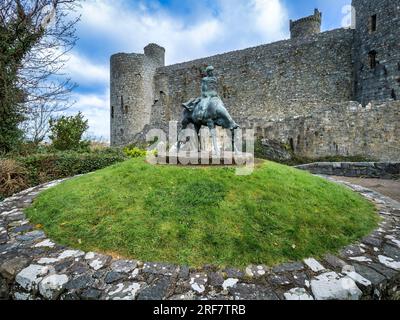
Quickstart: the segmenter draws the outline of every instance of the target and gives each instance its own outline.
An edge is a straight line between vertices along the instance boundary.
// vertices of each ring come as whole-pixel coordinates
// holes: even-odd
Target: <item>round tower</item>
[[[160,66],[165,66],[165,49],[157,44],[151,43],[144,48],[144,52],[145,56],[152,60],[157,64]]]
[[[144,70],[144,56],[139,54],[130,54],[120,53],[112,56],[110,63],[110,98],[111,144],[113,146],[124,145],[130,141],[140,128],[143,121],[140,110],[143,106],[141,97],[144,93],[143,88],[142,78]]]
[[[150,123],[151,112],[151,108],[154,103],[154,77],[157,69],[164,66],[165,56],[165,49],[155,44],[149,44],[144,50],[144,54],[131,53],[133,54],[119,53],[111,56],[110,63],[110,133],[111,137],[110,142],[112,146],[119,146],[128,144],[133,141],[136,135],[141,132],[146,125]]]
[[[372,101],[398,100],[400,97],[400,31],[400,0],[353,0],[352,4],[355,11],[355,27],[354,58],[355,90],[354,94],[356,100],[365,105]]]
[[[299,38],[303,38],[312,35],[321,33],[321,29],[322,13],[317,9],[315,9],[314,14],[310,16],[302,18],[296,21],[290,20],[290,25],[291,39]]]

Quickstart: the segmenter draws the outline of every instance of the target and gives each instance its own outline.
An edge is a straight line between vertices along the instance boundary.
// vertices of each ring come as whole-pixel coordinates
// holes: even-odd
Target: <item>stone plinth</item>
[[[254,155],[250,153],[239,152],[225,151],[220,153],[222,154],[217,155],[210,151],[196,152],[189,152],[183,151],[179,153],[159,153],[156,157],[148,158],[148,162],[152,164],[167,165],[182,165],[191,166],[195,165],[212,166],[216,166],[220,165],[227,166],[227,165],[238,166],[254,164]]]

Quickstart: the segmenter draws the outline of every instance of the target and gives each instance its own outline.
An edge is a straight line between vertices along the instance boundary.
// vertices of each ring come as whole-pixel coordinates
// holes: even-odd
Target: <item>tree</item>
[[[80,17],[74,13],[80,0],[2,0],[0,6],[0,151],[10,151],[18,140],[22,137],[21,122],[26,121],[31,122],[23,126],[35,140],[43,139],[49,116],[56,111],[64,110],[70,105],[69,94],[75,85],[61,73],[66,61],[67,54],[76,43],[75,26]]]
[[[51,119],[49,124],[51,133],[50,138],[52,141],[52,145],[54,149],[62,151],[71,150],[82,150],[87,149],[90,143],[89,141],[82,141],[82,137],[83,135],[89,127],[88,124],[88,120],[84,120],[84,117],[80,111],[77,115],[73,116],[62,116],[57,119]]]

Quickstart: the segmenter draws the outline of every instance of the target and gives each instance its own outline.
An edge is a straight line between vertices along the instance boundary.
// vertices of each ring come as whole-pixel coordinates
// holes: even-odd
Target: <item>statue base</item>
[[[206,151],[200,152],[194,152],[182,151],[178,153],[159,153],[155,156],[147,160],[150,164],[166,165],[198,166],[243,166],[253,164],[255,160],[253,154],[249,153],[226,151],[222,152],[218,155]]]

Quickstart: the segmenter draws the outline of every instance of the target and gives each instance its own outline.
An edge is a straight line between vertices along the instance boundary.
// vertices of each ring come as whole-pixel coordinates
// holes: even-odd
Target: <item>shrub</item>
[[[61,178],[87,173],[98,170],[122,161],[126,160],[125,154],[117,150],[106,150],[104,151],[98,151],[90,153],[80,153],[75,151],[61,152],[50,154],[38,154],[17,159],[28,169],[31,184],[39,184]]]
[[[9,196],[27,187],[26,179],[27,175],[27,171],[21,164],[16,161],[12,159],[0,159],[0,199],[6,196]]]
[[[12,151],[6,154],[5,157],[10,158],[14,158],[20,156],[26,156],[34,154],[51,152],[51,147],[50,145],[42,144],[38,144],[31,142],[27,141],[23,141]]]
[[[6,197],[25,188],[34,186],[54,180],[87,173],[98,170],[128,159],[123,152],[119,150],[110,148],[89,153],[81,153],[72,151],[38,154],[29,155],[24,157],[20,156],[12,160],[8,159],[1,160],[0,165],[1,169],[0,196]],[[11,173],[10,178],[7,173]]]
[[[83,116],[80,111],[77,115],[73,116],[63,116],[57,119],[51,119],[49,122],[51,133],[50,138],[52,141],[52,147],[57,150],[63,151],[70,150],[89,150],[90,142],[88,141],[82,141],[82,137],[84,133],[88,128],[88,120],[84,120]]]
[[[127,147],[123,150],[125,154],[125,155],[129,157],[130,158],[135,158],[144,157],[147,155],[147,151],[139,148],[137,147]]]

